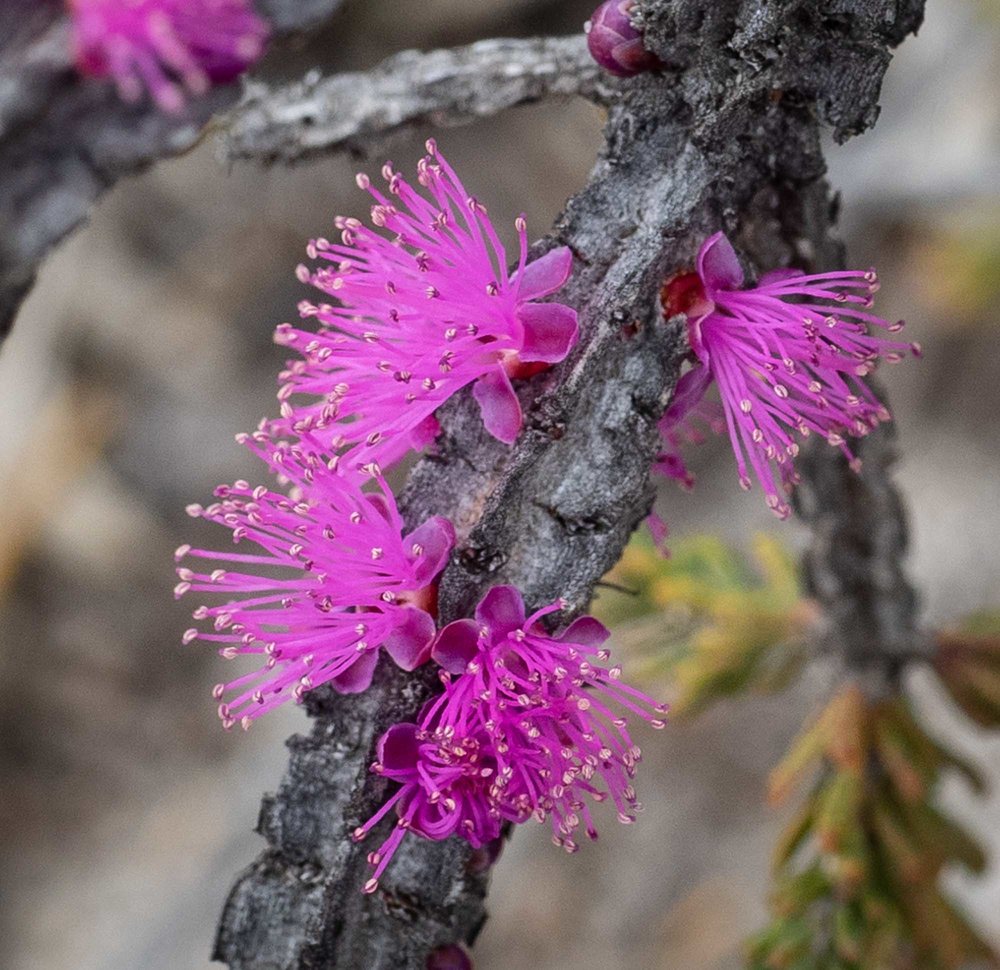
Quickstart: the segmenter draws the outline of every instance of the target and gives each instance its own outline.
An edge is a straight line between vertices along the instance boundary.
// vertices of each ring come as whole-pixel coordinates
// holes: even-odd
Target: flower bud
[[[585,26],[590,53],[600,66],[616,76],[629,77],[654,69],[660,65],[659,59],[644,47],[641,33],[630,23],[629,14],[634,5],[634,0],[606,0],[597,9]]]
[[[473,965],[468,955],[462,947],[452,944],[434,950],[429,956],[426,964],[427,970],[473,970]]]

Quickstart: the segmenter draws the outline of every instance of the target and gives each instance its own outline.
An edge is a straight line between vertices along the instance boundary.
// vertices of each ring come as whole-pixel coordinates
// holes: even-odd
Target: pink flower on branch
[[[250,0],[68,0],[73,22],[73,40],[78,70],[87,75],[113,78],[123,99],[136,102],[147,89],[159,107],[173,113],[183,108],[185,93],[203,95],[212,84],[232,81],[262,55],[269,32],[267,24],[254,13]]]
[[[437,842],[456,834],[478,849],[501,837],[503,819],[489,796],[497,777],[497,757],[490,735],[472,710],[472,717],[454,717],[462,711],[452,698],[451,685],[446,681],[446,692],[430,704],[418,724],[396,724],[381,737],[372,770],[401,786],[366,823],[353,832],[354,841],[361,841],[394,808],[398,821],[380,848],[367,856],[374,872],[363,888],[368,894],[378,889],[379,880],[408,831]]]
[[[690,344],[698,363],[680,381],[669,430],[693,412],[712,379],[717,384],[742,486],[751,488],[751,471],[763,487],[769,506],[782,518],[791,511],[783,495],[798,481],[792,462],[800,449],[794,434],[805,437],[815,432],[843,451],[855,469],[861,467],[845,439],[864,435],[891,416],[864,381],[882,359],[894,362],[911,352],[919,356],[920,346],[872,334],[870,330],[898,333],[904,324],[889,322],[869,313],[879,284],[875,272],[845,271],[808,275],[796,270],[778,270],[765,274],[755,286],[747,287],[741,265],[729,240],[719,232],[701,246],[696,274],[683,274],[666,283],[662,295],[665,315],[686,314]]]
[[[208,631],[192,628],[183,635],[185,644],[197,640],[219,645],[223,657],[253,656],[263,663],[256,670],[214,688],[220,715],[226,728],[239,721],[247,728],[253,719],[290,699],[300,701],[305,692],[326,682],[342,693],[362,692],[370,685],[381,646],[403,670],[411,670],[428,660],[436,629],[436,579],[445,566],[454,541],[454,530],[448,520],[434,516],[407,535],[394,499],[376,469],[371,469],[379,490],[365,493],[353,482],[338,475],[299,446],[252,443],[293,485],[288,494],[240,481],[216,490],[217,501],[205,508],[191,505],[189,513],[230,528],[234,543],[254,546],[248,553],[180,547],[178,561],[190,557],[207,563],[201,568],[178,567],[177,597],[192,592],[225,596],[224,604],[196,608],[194,618],[212,623]]]
[[[570,275],[573,260],[568,248],[558,248],[529,263],[525,220],[517,219],[519,246],[515,272],[508,272],[508,256],[483,206],[463,185],[431,140],[418,167],[419,192],[388,164],[382,170],[388,185],[384,194],[363,174],[357,182],[373,196],[372,229],[355,219],[337,218],[341,241],[315,240],[307,249],[318,268],[299,267],[299,279],[316,287],[336,303],[301,303],[300,316],[320,322],[316,333],[283,324],[277,329],[276,342],[298,350],[303,359],[290,362],[281,379],[282,431],[313,435],[333,454],[350,453],[347,474],[375,459],[386,469],[410,450],[425,447],[439,430],[433,413],[454,394],[471,383],[488,432],[506,443],[513,443],[522,425],[522,412],[510,379],[529,376],[564,359],[578,338],[577,312],[565,305],[539,301],[561,288]]]
[[[370,857],[375,869],[365,891],[372,891],[407,830],[437,840],[456,833],[478,848],[498,836],[501,822],[550,821],[554,843],[573,853],[578,847],[573,835],[581,825],[590,838],[598,837],[588,803],[612,800],[623,823],[633,822],[640,807],[631,781],[642,753],[628,732],[628,714],[662,728],[666,708],[620,681],[620,667],[608,667],[607,630],[591,616],[578,619],[557,637],[546,634],[540,620],[566,606],[559,602],[527,616],[519,591],[502,585],[485,594],[474,619],[456,621],[441,630],[431,654],[443,670],[444,692],[427,706],[418,725],[397,725],[384,736],[375,770],[403,785],[378,813],[354,834],[360,840],[395,806],[398,823],[383,847]]]

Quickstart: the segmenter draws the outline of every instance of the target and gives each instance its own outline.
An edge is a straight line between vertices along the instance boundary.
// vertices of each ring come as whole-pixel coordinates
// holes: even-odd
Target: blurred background
[[[15,970],[206,970],[215,921],[233,877],[263,846],[252,830],[262,792],[277,786],[285,763],[284,737],[308,726],[300,711],[281,710],[247,734],[221,732],[210,695],[222,662],[201,647],[180,647],[188,612],[172,600],[173,549],[192,534],[183,506],[206,498],[216,483],[257,474],[233,436],[270,411],[282,353],[270,343],[274,325],[293,316],[302,292],[293,275],[308,238],[329,232],[334,214],[366,211],[350,160],[334,159],[289,170],[223,169],[210,137],[196,151],[114,189],[84,228],[52,255],[0,358],[0,775],[0,965]],[[910,504],[914,540],[910,564],[929,623],[946,624],[980,607],[1000,605],[1000,224],[1000,5],[994,0],[931,0],[924,29],[901,49],[890,71],[877,130],[830,153],[832,182],[843,191],[843,227],[854,266],[877,265],[883,280],[879,312],[905,317],[926,358],[884,370],[903,447],[898,479]],[[713,969],[738,967],[741,941],[764,922],[770,850],[784,817],[764,803],[766,775],[826,689],[825,671],[818,666],[786,693],[727,702],[645,740],[642,823],[625,828],[605,819],[601,841],[570,857],[552,847],[541,825],[519,831],[495,870],[488,924],[475,951],[481,970]],[[576,102],[521,109],[467,129],[437,133],[441,145],[502,226],[526,210],[531,231],[540,236],[587,174],[600,143],[601,112]],[[427,0],[419,4],[373,0],[350,9],[325,35],[270,61],[270,72],[292,76],[308,66],[362,68],[403,47],[450,45],[490,35],[577,31],[595,0]],[[742,550],[762,530],[796,551],[805,539],[799,525],[774,521],[758,495],[741,493],[725,441],[707,443],[692,456],[700,485],[691,495],[666,487],[658,505],[677,539],[709,531]],[[933,729],[986,769],[998,790],[985,800],[949,784],[944,801],[1000,855],[1000,739],[960,720],[929,678],[917,677],[913,689]],[[952,886],[984,934],[1000,945],[1000,866],[979,880],[954,876]],[[418,139],[394,147],[393,159],[407,170],[421,151]]]

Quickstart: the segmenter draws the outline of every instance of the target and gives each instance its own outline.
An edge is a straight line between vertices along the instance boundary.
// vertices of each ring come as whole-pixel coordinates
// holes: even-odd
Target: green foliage
[[[938,647],[935,658],[935,668],[944,686],[954,701],[971,720],[985,728],[1000,728],[1000,612],[984,611],[971,616],[957,631],[945,631],[938,634]]]
[[[976,960],[979,966],[1000,966],[995,955],[938,887],[943,868],[955,865],[980,873],[986,863],[980,846],[955,822],[934,807],[933,800],[943,769],[956,766],[978,783],[976,773],[926,734],[902,697],[871,703],[855,685],[837,693],[820,715],[804,730],[771,776],[771,800],[781,803],[808,781],[809,793],[779,841],[774,857],[775,885],[771,901],[772,923],[749,943],[750,970],[957,970]]]
[[[801,789],[807,792],[775,847],[771,923],[748,944],[749,970],[959,970],[970,965],[1000,967],[997,957],[940,889],[941,873],[954,866],[979,874],[987,860],[971,835],[933,804],[944,773],[956,771],[979,793],[985,784],[974,767],[926,733],[901,695],[870,701],[859,687],[847,685],[797,738],[770,778],[770,801],[780,805]],[[671,558],[664,558],[646,538],[634,541],[607,581],[610,585],[597,604],[600,617],[616,627],[616,642],[629,656],[630,676],[670,682],[674,695],[672,714],[695,714],[716,701],[749,690],[772,690],[785,686],[806,659],[806,640],[817,618],[816,607],[801,595],[797,565],[774,539],[759,535],[748,558],[713,537],[699,536],[675,542]],[[939,634],[934,666],[955,702],[980,725],[1000,728],[1000,612],[981,612],[956,631]]]
[[[977,5],[983,17],[987,24],[995,29],[1000,23],[1000,0],[978,0]]]
[[[596,611],[606,623],[620,625],[628,618],[632,624],[619,630],[618,640],[628,650],[633,677],[670,681],[676,693],[672,706],[673,716],[696,713],[718,699],[750,689],[773,690],[785,686],[804,660],[803,635],[814,615],[808,603],[801,598],[796,563],[775,539],[760,534],[754,542],[752,559],[745,558],[714,537],[698,536],[677,541],[669,558],[664,558],[647,538],[634,540],[607,581],[630,591],[626,594],[612,590],[601,595]]]
[[[974,210],[968,209],[955,213],[949,225],[927,226],[915,253],[917,285],[924,290],[921,294],[931,311],[945,314],[950,327],[979,326],[991,316],[990,311],[1000,297],[1000,231],[997,227],[996,210],[980,205]],[[980,0],[986,24],[994,30],[1000,22],[1000,0]]]

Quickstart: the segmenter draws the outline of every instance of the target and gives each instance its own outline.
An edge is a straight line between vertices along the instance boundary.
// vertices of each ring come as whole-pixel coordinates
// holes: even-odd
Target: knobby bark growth
[[[525,100],[577,91],[608,104],[606,143],[587,185],[570,200],[550,235],[535,248],[570,245],[577,259],[574,277],[559,298],[579,309],[583,337],[569,361],[523,388],[526,429],[512,450],[486,436],[470,399],[446,407],[440,448],[415,468],[402,501],[409,520],[442,513],[455,521],[460,542],[441,584],[441,622],[467,615],[483,591],[497,582],[514,583],[533,607],[562,596],[579,612],[653,502],[649,471],[658,444],[656,427],[687,351],[680,320],[662,320],[657,297],[664,277],[689,264],[704,237],[722,228],[759,267],[834,268],[842,258],[820,142],[821,125],[842,139],[872,126],[890,49],[920,25],[924,0],[640,0],[636,13],[665,69],[620,84],[600,81],[582,55],[582,41],[487,42],[457,51],[400,55],[368,75],[317,80],[278,93],[255,88],[234,121],[231,151],[238,155],[289,159],[345,147],[357,150],[392,130],[417,123],[461,123]],[[368,846],[352,844],[348,834],[382,802],[386,784],[369,773],[374,741],[392,722],[411,718],[435,686],[432,674],[414,677],[383,664],[367,694],[347,698],[319,691],[308,702],[316,724],[309,736],[290,739],[290,765],[278,793],[263,800],[259,829],[268,847],[235,884],[221,921],[214,955],[235,970],[347,967],[418,970],[437,945],[474,938],[485,917],[486,873],[463,843],[408,840],[374,896],[362,896]],[[192,143],[202,119],[233,102],[232,91],[219,91],[180,123],[121,105],[73,82],[51,56],[52,33],[61,29],[53,0],[17,2],[43,11],[0,50],[0,76],[17,78],[14,97],[0,85],[0,309],[10,316],[46,249],[81,219],[92,201],[115,177]],[[901,503],[889,477],[893,441],[882,431],[864,442],[865,470],[860,479],[822,442],[805,455],[798,506],[815,535],[807,564],[812,589],[826,609],[828,645],[883,690],[904,657],[920,647],[913,593],[900,567],[906,536]],[[363,91],[360,103],[344,110],[348,90]],[[275,10],[296,5],[269,0]]]

